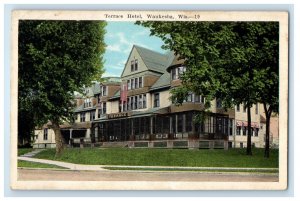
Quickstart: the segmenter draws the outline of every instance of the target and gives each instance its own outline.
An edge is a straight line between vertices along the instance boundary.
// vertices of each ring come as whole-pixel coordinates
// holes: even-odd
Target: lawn
[[[24,154],[28,153],[34,150],[33,148],[18,148],[18,156],[20,156]]]
[[[253,155],[249,156],[245,155],[246,151],[245,149],[235,149],[223,150],[219,149],[211,150],[200,150],[178,149],[145,149],[141,148],[137,149],[123,148],[111,148],[107,149],[87,148],[82,149],[78,148],[66,149],[60,157],[55,157],[55,149],[48,149],[37,154],[35,158],[55,160],[69,162],[79,164],[102,165],[118,165],[141,166],[176,166],[199,167],[243,167],[278,168],[278,150],[271,150],[270,156],[269,160],[263,157],[264,153],[264,149],[253,149]]]
[[[22,160],[18,160],[18,167],[36,168],[51,168],[66,169],[66,168],[54,165],[48,164],[39,163],[35,162],[24,161]]]

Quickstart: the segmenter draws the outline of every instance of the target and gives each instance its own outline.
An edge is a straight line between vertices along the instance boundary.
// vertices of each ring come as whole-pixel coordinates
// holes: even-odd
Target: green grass
[[[104,169],[111,170],[129,170],[152,171],[182,171],[187,172],[185,171],[192,172],[237,172],[256,173],[278,173],[278,168],[277,170],[269,169],[264,170],[246,169],[240,169],[236,170],[226,169],[196,169],[188,168],[190,169],[178,168],[147,168],[123,167],[104,167]]]
[[[66,169],[66,168],[54,165],[48,164],[39,163],[35,162],[24,161],[22,160],[18,160],[18,167],[36,168],[53,168],[62,169]]]
[[[35,158],[55,160],[69,162],[79,164],[102,165],[117,165],[140,166],[176,166],[199,167],[242,167],[265,168],[278,168],[278,150],[271,150],[270,154],[270,158],[267,159],[263,157],[264,153],[264,149],[253,149],[253,156],[246,156],[246,149],[230,149],[227,151],[221,149],[211,150],[203,149],[199,150],[179,149],[147,149],[141,148],[137,149],[121,148],[100,149],[94,148],[83,148],[85,149],[76,148],[72,149],[65,149],[64,153],[59,157],[55,157],[55,149],[48,149],[37,154]]]
[[[24,154],[28,153],[34,150],[33,148],[18,148],[18,156],[20,156]]]

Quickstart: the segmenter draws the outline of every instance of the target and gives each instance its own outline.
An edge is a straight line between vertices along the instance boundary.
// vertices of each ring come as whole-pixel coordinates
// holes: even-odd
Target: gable
[[[130,75],[144,71],[148,70],[148,69],[142,58],[139,53],[135,47],[134,45],[133,47],[128,58],[123,71],[121,75],[121,77],[125,77],[129,75]],[[131,69],[131,61],[135,61],[136,59],[138,62],[138,70],[132,72]]]

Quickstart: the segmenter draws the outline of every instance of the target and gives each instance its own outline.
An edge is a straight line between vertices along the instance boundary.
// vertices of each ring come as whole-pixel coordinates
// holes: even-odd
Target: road
[[[278,174],[265,174],[243,173],[218,173],[184,172],[162,172],[154,171],[156,172],[138,171],[109,171],[111,170],[103,171],[89,171],[67,170],[26,169],[25,169],[18,169],[18,180],[27,181],[32,180],[49,181],[47,180],[56,181],[182,181],[197,182],[201,181],[216,182],[228,182],[226,181],[235,182],[278,182]]]

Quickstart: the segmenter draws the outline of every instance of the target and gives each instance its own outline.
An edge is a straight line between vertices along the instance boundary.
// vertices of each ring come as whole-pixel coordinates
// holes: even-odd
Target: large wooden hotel
[[[217,99],[211,103],[210,114],[201,124],[194,121],[194,116],[204,110],[205,97],[190,93],[183,104],[179,106],[173,105],[169,98],[171,89],[181,85],[180,76],[185,70],[184,63],[171,53],[163,54],[134,45],[120,77],[109,77],[102,83],[95,82],[91,87],[87,87],[84,94],[74,94],[77,105],[75,112],[76,117],[74,122],[60,125],[65,142],[68,146],[91,147],[120,146],[129,147],[202,148],[218,148],[245,147],[247,140],[247,117],[246,108],[242,105],[238,105],[234,108],[225,111]],[[263,108],[259,103],[252,107],[251,115],[252,143],[254,147],[264,147],[265,141],[265,121]],[[55,136],[50,124],[47,124],[35,131],[35,138],[34,147],[39,148],[55,147]],[[272,117],[270,142],[271,146],[278,146],[278,117]]]

